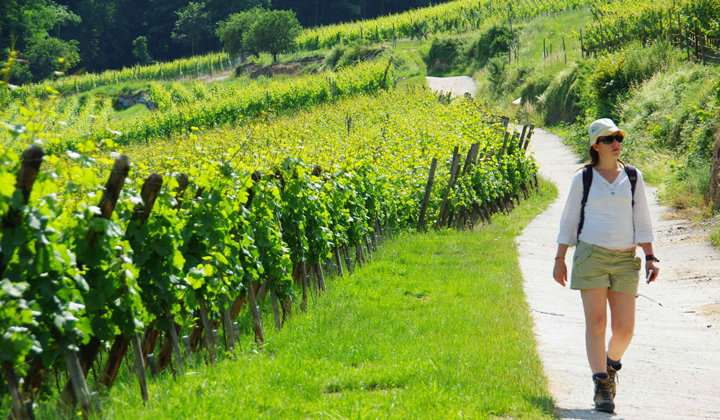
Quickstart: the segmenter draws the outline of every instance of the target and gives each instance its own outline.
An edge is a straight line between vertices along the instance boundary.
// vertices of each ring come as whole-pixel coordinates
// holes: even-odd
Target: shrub
[[[464,38],[449,36],[442,36],[433,39],[427,57],[430,68],[440,70],[455,67],[459,64],[458,59],[462,58],[464,50],[466,50],[467,42]]]
[[[501,57],[495,57],[490,60],[486,66],[487,74],[487,79],[492,93],[496,95],[502,92],[507,75],[506,74],[506,68],[507,64],[505,59]]]
[[[503,24],[497,23],[491,26],[480,34],[478,38],[467,51],[468,59],[473,59],[477,62],[479,66],[483,66],[491,59],[500,54],[507,54],[510,50],[512,39],[510,29]]]
[[[335,67],[343,67],[352,66],[361,62],[369,61],[376,57],[384,51],[384,47],[367,47],[357,44],[348,48],[347,48],[337,63]]]
[[[545,114],[545,124],[552,124],[563,121],[570,123],[574,123],[580,114],[581,110],[579,103],[582,88],[579,82],[579,76],[581,73],[581,67],[577,66],[572,66],[558,73],[539,98],[538,103]]]

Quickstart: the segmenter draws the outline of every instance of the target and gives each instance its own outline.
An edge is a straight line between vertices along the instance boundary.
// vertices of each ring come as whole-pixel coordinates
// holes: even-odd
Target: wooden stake
[[[340,255],[339,247],[337,245],[334,249],[334,254],[340,277],[344,277],[344,271]]]
[[[322,266],[319,262],[315,267],[315,271],[320,289],[323,293],[327,292],[325,280],[323,271]]]
[[[431,193],[434,180],[435,172],[437,164],[437,158],[433,157],[430,168],[428,179],[426,186],[425,192],[419,216],[418,225],[418,231],[425,231],[425,217],[429,200]]]
[[[198,298],[200,309],[201,320],[203,326],[206,344],[206,347],[209,353],[209,360],[211,364],[215,364],[215,348],[214,337],[212,333],[212,328],[208,316],[206,305],[205,297],[201,294]]]
[[[276,329],[279,331],[282,327],[282,323],[279,311],[279,307],[277,294],[275,290],[271,290],[270,295],[271,295],[271,299],[275,324]]]
[[[230,351],[235,351],[235,340],[233,331],[232,320],[230,310],[230,302],[227,295],[223,295],[222,298],[226,305],[226,308],[223,310],[222,315],[224,325],[226,340],[227,349]]]
[[[451,166],[450,175],[447,188],[444,194],[443,200],[440,209],[439,215],[435,225],[435,229],[439,229],[443,220],[444,216],[445,209],[447,202],[449,193],[453,186],[453,182],[454,174],[458,165],[459,159],[459,147],[455,146],[453,153],[453,158]]]
[[[246,286],[248,291],[249,303],[250,307],[253,317],[255,333],[255,339],[257,344],[262,346],[264,342],[264,335],[261,316],[260,312],[255,296],[255,292],[249,280],[246,280]]]
[[[92,415],[95,415],[101,418],[102,414],[99,410],[95,411],[95,407],[100,405],[98,402],[96,405],[92,404],[92,400],[85,378],[85,374],[84,370],[81,366],[78,354],[74,351],[65,348],[63,352],[69,377],[69,382],[83,412],[83,417],[87,419]]]
[[[166,315],[171,321],[171,325],[169,328],[170,339],[176,361],[177,368],[181,375],[184,375],[184,364],[182,355],[180,350],[179,343],[176,326],[174,318],[168,306],[165,311]]]
[[[16,420],[25,420],[26,418],[20,398],[20,393],[19,393],[17,376],[12,364],[9,360],[3,363],[3,371],[13,405],[12,412]]]

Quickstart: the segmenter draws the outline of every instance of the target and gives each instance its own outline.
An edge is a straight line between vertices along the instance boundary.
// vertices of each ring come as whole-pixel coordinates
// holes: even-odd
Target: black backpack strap
[[[636,188],[637,180],[637,169],[633,166],[629,164],[625,164],[624,167],[631,184],[632,200],[632,204],[634,209],[634,196]]]
[[[580,220],[578,229],[577,234],[579,240],[579,235],[582,229],[584,224],[585,214],[585,206],[587,202],[592,181],[593,175],[592,171],[592,167],[588,165],[582,169],[583,187],[583,195],[581,203],[581,209]]]

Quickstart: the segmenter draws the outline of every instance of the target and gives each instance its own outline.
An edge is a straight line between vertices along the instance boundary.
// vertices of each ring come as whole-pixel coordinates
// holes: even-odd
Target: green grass
[[[279,334],[272,330],[272,317],[265,312],[266,346],[258,351],[247,334],[234,361],[226,357],[213,369],[194,360],[194,373],[175,379],[163,375],[157,387],[151,384],[151,402],[143,407],[136,384],[130,377],[120,381],[102,401],[106,419],[200,418],[204,419],[267,418],[326,418],[349,419],[372,418],[551,418],[552,404],[535,346],[514,240],[531,219],[545,208],[558,193],[552,184],[541,182],[541,194],[535,194],[508,216],[497,216],[491,225],[472,231],[448,231],[426,234],[402,234],[390,239],[374,254],[372,263],[356,271],[352,277],[329,281],[328,294],[312,302],[307,313],[298,312]],[[247,313],[241,322],[249,326]]]

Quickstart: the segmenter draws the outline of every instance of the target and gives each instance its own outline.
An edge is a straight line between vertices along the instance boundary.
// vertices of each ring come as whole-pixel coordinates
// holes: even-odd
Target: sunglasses
[[[624,136],[621,134],[617,134],[613,136],[606,136],[600,137],[598,138],[596,143],[600,143],[601,142],[604,144],[608,145],[612,144],[615,139],[618,143],[622,143],[623,139],[624,141]]]

